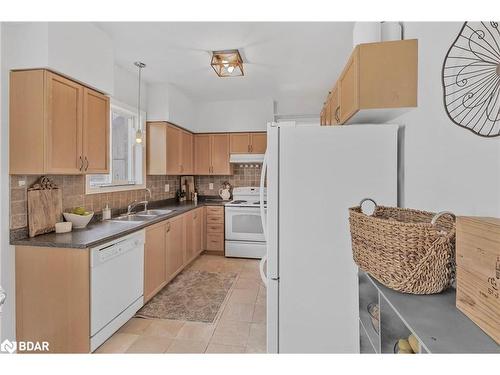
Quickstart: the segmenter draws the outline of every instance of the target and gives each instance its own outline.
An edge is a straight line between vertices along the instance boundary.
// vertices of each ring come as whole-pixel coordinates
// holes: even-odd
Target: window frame
[[[88,195],[93,194],[117,192],[146,189],[146,176],[147,178],[146,169],[146,112],[141,111],[139,120],[142,125],[142,130],[143,140],[141,144],[143,149],[142,156],[142,184],[121,184],[105,186],[91,186],[90,183],[91,176],[96,174],[87,174],[85,177],[85,194]],[[112,142],[113,138],[112,125],[112,118],[111,118],[113,109],[132,115],[134,118],[134,122],[137,122],[137,109],[111,98],[110,105],[110,126],[108,152],[110,163],[110,175],[112,172]],[[137,124],[134,124],[134,133],[137,129]]]

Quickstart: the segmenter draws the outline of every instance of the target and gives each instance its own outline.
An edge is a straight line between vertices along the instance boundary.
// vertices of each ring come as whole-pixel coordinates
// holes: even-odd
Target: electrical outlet
[[[209,183],[209,190],[213,190],[214,188],[214,184],[213,183]]]
[[[18,186],[21,187],[22,187],[26,185],[26,181],[24,180],[19,180],[18,182]]]
[[[165,184],[164,189],[165,192],[169,192],[170,188],[169,190],[169,184]]]

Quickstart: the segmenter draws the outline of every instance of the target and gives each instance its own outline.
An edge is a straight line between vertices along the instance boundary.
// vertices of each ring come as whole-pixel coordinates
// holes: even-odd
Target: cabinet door
[[[323,107],[320,113],[320,124],[321,126],[325,126],[326,124],[326,102],[325,102]]]
[[[146,131],[147,139],[146,145],[147,163],[147,175],[167,175],[167,125],[163,122],[149,122],[147,125],[147,133]]]
[[[211,149],[210,145],[211,139],[209,135],[194,135],[194,173],[198,175],[206,175],[210,174],[211,168]]]
[[[181,173],[181,165],[182,133],[180,129],[171,125],[167,125],[167,163],[166,161],[167,169],[167,174],[172,175],[177,175]]]
[[[211,174],[226,175],[231,174],[231,170],[229,161],[230,153],[230,143],[229,134],[213,134],[211,137],[211,158],[212,162],[211,164],[212,170]]]
[[[340,105],[339,115],[340,123],[344,123],[352,116],[356,113],[359,108],[358,65],[359,48],[356,48],[349,60],[338,82],[339,86],[339,107]]]
[[[83,166],[82,149],[82,128],[83,86],[47,71],[46,78],[47,100],[47,120],[45,160],[46,168],[46,173],[54,173],[77,174],[82,173]]]
[[[325,107],[325,124],[326,126],[330,126],[331,124],[331,108],[330,93],[327,98],[326,104]]]
[[[251,147],[250,149],[251,142],[249,133],[231,133],[230,136],[230,154],[246,154],[251,152]]]
[[[193,174],[193,136],[190,132],[182,131],[182,148],[181,171],[182,174]]]
[[[194,223],[194,248],[195,254],[200,254],[203,249],[203,245],[202,241],[203,235],[203,222],[204,224],[203,215],[203,210],[204,209],[200,208],[194,211],[193,219]]]
[[[163,222],[152,226],[146,229],[146,237],[144,251],[144,300],[145,302],[152,298],[166,283],[166,253],[165,249],[166,243],[165,230],[166,226]]]
[[[331,93],[330,100],[330,111],[331,123],[332,125],[336,125],[340,124],[340,115],[339,96],[338,87],[336,84]]]
[[[267,133],[252,133],[251,136],[251,153],[256,154],[263,154],[266,152],[267,144]]]
[[[183,215],[185,235],[185,259],[184,257],[186,263],[190,261],[194,257],[195,253],[194,234],[194,211],[191,211]]]
[[[83,171],[87,173],[97,174],[102,173],[109,173],[109,122],[110,118],[109,97],[84,87],[83,96],[83,156],[84,160]]]
[[[170,220],[166,224],[166,277],[167,281],[171,280],[184,266],[184,255],[185,251],[184,232],[184,224],[182,215]]]

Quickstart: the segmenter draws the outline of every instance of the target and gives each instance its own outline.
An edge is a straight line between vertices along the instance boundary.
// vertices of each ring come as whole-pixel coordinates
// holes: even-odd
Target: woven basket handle
[[[362,205],[363,203],[367,201],[371,201],[375,206],[375,210],[376,209],[378,205],[377,204],[374,199],[369,198],[365,198],[361,200],[359,204],[360,210],[363,214]]]
[[[455,216],[452,212],[446,211],[442,211],[433,216],[432,221],[431,219],[431,224],[434,225],[435,225],[437,221],[441,216],[447,215],[451,216],[455,221]]]

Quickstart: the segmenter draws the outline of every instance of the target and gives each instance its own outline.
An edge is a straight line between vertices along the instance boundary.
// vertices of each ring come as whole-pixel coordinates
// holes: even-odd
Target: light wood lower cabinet
[[[146,302],[151,299],[154,295],[164,287],[166,283],[166,268],[167,264],[166,257],[166,223],[162,222],[146,228],[145,246],[144,249],[144,301]]]
[[[206,206],[206,215],[205,219],[206,223],[206,237],[204,242],[205,244],[205,250],[223,255],[225,250],[224,241],[224,206]]]
[[[49,342],[49,352],[54,353],[88,353],[90,349],[90,276],[89,249],[75,249],[44,247],[16,246],[15,255],[16,297],[16,341]]]
[[[185,264],[185,251],[186,243],[185,239],[184,218],[185,214],[176,217],[167,221],[166,226],[166,278],[168,282],[177,274],[181,271]]]

